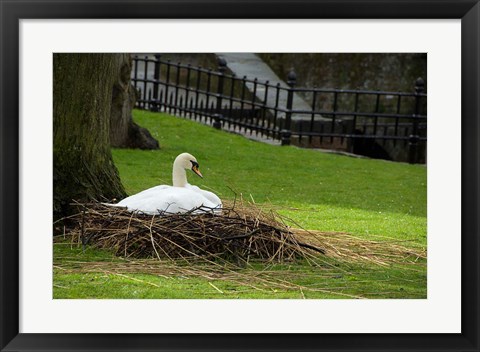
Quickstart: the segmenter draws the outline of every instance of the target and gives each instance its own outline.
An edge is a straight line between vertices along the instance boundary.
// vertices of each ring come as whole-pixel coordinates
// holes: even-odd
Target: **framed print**
[[[456,1],[258,1],[124,1],[102,2],[72,1],[2,1],[2,45],[1,291],[0,344],[2,351],[45,350],[269,350],[429,350],[478,351],[478,234],[479,2],[474,0]],[[114,113],[112,96],[125,89],[137,106],[128,130],[150,146],[139,151],[111,149],[113,124],[100,117]],[[82,173],[91,173],[103,189],[97,202],[76,202],[75,183],[90,191],[98,185],[86,185]],[[75,155],[94,153],[105,146],[112,173],[100,172]],[[73,137],[73,126],[54,119],[60,112],[67,117],[82,109],[81,133]],[[173,189],[164,208],[158,202],[147,209],[141,196],[154,189],[154,202]],[[285,81],[273,84],[274,78],[258,78],[264,61]],[[394,66],[399,75],[379,89],[376,79]],[[291,263],[293,259],[317,265],[320,271]],[[174,256],[184,264],[160,267]],[[302,241],[315,232],[324,242]],[[256,205],[270,203],[269,218]],[[195,53],[194,63],[181,62],[187,53]],[[108,82],[117,92],[97,90]],[[317,81],[305,79],[314,71],[321,72]],[[357,258],[361,262],[336,260],[345,256]],[[115,251],[115,256],[97,249],[103,246]],[[302,148],[335,150],[322,153]],[[257,237],[263,230],[274,237]],[[163,118],[161,128],[151,122]],[[254,144],[264,138],[269,146]],[[310,227],[301,231],[299,220]],[[113,235],[123,225],[121,236]],[[256,255],[266,262],[249,259]],[[383,271],[371,270],[373,263]]]

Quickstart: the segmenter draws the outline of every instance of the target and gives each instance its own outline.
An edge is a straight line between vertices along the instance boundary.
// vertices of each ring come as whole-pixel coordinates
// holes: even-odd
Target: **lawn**
[[[426,166],[350,157],[295,147],[280,147],[257,142],[190,121],[158,113],[134,111],[135,122],[147,128],[160,143],[161,149],[154,151],[114,149],[112,153],[127,193],[132,194],[158,184],[171,184],[171,167],[176,155],[187,151],[197,158],[204,178],[200,179],[192,173],[188,175],[190,183],[215,192],[224,200],[232,200],[237,197],[272,207],[280,214],[291,219],[290,225],[312,230],[342,232],[365,240],[392,241],[417,250],[426,249],[426,195]],[[393,263],[381,266],[364,262],[335,262],[334,269],[313,268],[305,263],[269,265],[256,264],[251,268],[243,269],[242,275],[252,275],[256,272],[269,272],[271,286],[250,287],[228,279],[212,280],[200,277],[184,277],[160,273],[159,269],[125,273],[103,269],[101,263],[113,268],[131,265],[107,252],[89,248],[85,252],[76,247],[65,244],[54,244],[54,298],[319,298],[365,297],[370,298],[426,298],[426,260],[420,259],[415,262]],[[283,276],[291,277],[298,289],[284,288],[278,283]]]

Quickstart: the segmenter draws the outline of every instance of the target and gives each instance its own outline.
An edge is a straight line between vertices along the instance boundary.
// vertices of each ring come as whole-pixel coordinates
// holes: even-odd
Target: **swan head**
[[[196,158],[192,155],[188,153],[183,153],[179,155],[178,155],[174,162],[174,166],[178,166],[184,169],[188,169],[192,170],[195,174],[202,178],[203,178],[203,176],[200,171],[199,169],[199,165]]]

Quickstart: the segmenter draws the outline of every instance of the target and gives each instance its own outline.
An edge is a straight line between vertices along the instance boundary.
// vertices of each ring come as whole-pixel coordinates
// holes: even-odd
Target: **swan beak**
[[[193,166],[192,169],[192,171],[200,177],[203,178],[203,176],[197,166]]]

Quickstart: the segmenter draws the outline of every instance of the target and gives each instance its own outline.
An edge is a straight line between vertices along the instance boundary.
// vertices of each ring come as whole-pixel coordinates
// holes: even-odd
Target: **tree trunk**
[[[135,89],[131,84],[132,59],[130,54],[119,54],[120,68],[116,76],[116,81],[113,87],[113,96],[111,108],[110,127],[110,135],[111,145],[115,147],[137,148],[144,149],[159,149],[158,141],[153,138],[148,130],[134,123],[132,117],[132,110],[136,101],[136,93]]]
[[[53,140],[54,217],[58,218],[69,213],[69,205],[73,199],[81,201],[96,200],[108,200],[125,197],[125,193],[116,168],[113,162],[110,150],[109,126],[112,101],[112,90],[123,60],[120,54],[54,54],[53,59]]]

